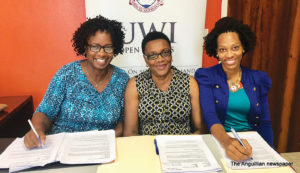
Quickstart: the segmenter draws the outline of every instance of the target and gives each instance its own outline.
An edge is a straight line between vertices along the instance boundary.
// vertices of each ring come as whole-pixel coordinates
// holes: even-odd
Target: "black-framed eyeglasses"
[[[159,53],[153,53],[149,55],[144,55],[144,57],[145,57],[149,60],[153,60],[157,59],[159,55],[164,58],[165,58],[169,57],[172,53],[173,50],[171,49],[166,49],[161,52]]]
[[[100,48],[103,48],[105,53],[113,53],[114,49],[112,45],[101,46],[99,45],[88,45],[88,46],[90,50],[90,51],[94,52],[98,52],[102,49]]]

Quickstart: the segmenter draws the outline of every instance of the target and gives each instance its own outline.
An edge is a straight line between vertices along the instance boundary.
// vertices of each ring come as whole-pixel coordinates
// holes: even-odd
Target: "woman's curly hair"
[[[114,56],[120,54],[118,53],[123,54],[123,50],[125,34],[124,33],[122,24],[119,22],[114,20],[110,20],[100,15],[99,15],[94,18],[88,18],[86,22],[82,23],[80,27],[74,32],[73,37],[71,41],[73,42],[72,46],[74,47],[74,51],[75,51],[77,55],[84,55],[85,51],[85,47],[88,45],[88,41],[90,37],[94,35],[98,31],[106,32],[110,34],[111,36],[112,41],[114,49]]]
[[[204,37],[204,48],[209,56],[212,56],[218,59],[217,56],[217,46],[218,48],[217,42],[218,36],[223,33],[230,32],[236,32],[238,35],[245,52],[244,51],[243,55],[249,51],[253,50],[255,46],[256,42],[256,38],[255,34],[251,30],[249,26],[242,23],[231,17],[226,17],[222,18],[216,22],[215,26],[208,35]]]

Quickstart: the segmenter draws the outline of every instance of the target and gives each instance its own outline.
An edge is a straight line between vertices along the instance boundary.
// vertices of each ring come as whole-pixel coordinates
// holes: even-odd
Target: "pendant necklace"
[[[86,75],[90,77],[91,81],[95,86],[96,90],[98,87],[99,81],[98,83],[94,81],[90,75],[89,75],[87,67],[87,61],[86,63],[86,68],[85,69]],[[109,68],[105,75],[103,79],[100,83],[101,83],[105,80],[107,75],[109,74],[109,69],[111,68],[107,67]]]
[[[230,91],[235,92],[236,92],[240,89],[244,87],[243,86],[241,82],[242,70],[240,70],[239,75],[239,77],[237,81],[235,82],[230,81],[232,80],[227,80],[229,87]]]

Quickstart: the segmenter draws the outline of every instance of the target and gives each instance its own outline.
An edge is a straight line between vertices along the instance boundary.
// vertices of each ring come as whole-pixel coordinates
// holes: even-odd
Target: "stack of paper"
[[[18,138],[1,154],[0,159],[0,168],[9,168],[9,171],[12,172],[38,166],[43,166],[50,163],[58,161],[65,164],[82,164],[105,163],[110,162],[116,159],[116,155],[115,134],[114,130],[109,130],[105,131],[94,131],[71,133],[63,133],[51,135],[47,136],[45,144],[41,148],[27,149],[24,145],[23,138]]]
[[[156,137],[159,154],[161,162],[162,169],[164,173],[177,172],[214,172],[222,170],[217,162],[204,141],[203,142],[202,136],[198,135],[176,136],[168,136],[162,135]]]

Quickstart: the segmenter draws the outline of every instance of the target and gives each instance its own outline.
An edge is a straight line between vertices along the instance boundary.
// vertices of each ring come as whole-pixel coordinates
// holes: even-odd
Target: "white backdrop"
[[[173,50],[173,65],[185,72],[194,75],[195,70],[200,67],[202,64],[203,39],[205,22],[206,6],[206,0],[153,0],[85,0],[86,6],[86,16],[89,18],[94,17],[100,14],[105,17],[122,22],[125,29],[125,37],[124,54],[116,56],[112,62],[112,63],[127,71],[127,72],[131,77],[136,75],[146,68],[146,66],[142,54],[141,43],[144,36],[149,32],[155,30],[164,32],[170,39]],[[145,8],[141,5],[144,3],[153,3],[151,7]],[[151,12],[142,12],[147,10]]]

